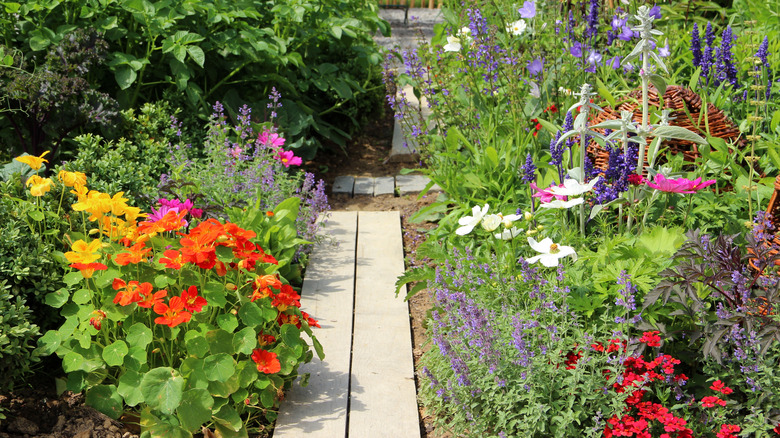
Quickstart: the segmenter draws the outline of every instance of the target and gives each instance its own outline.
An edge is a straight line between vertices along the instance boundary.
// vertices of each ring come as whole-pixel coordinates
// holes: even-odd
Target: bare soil
[[[51,376],[32,381],[29,386],[10,394],[0,394],[0,412],[6,416],[6,420],[0,420],[0,438],[136,438],[140,431],[135,420],[128,420],[124,422],[116,421],[85,405],[83,395],[66,392],[57,396]],[[345,151],[323,152],[313,161],[305,164],[307,169],[326,181],[329,194],[334,180],[339,175],[365,176],[397,176],[401,169],[415,165],[408,163],[393,163],[388,161],[392,141],[393,119],[391,110],[387,108],[384,115],[364,128],[362,133],[347,144]],[[433,223],[409,223],[409,217],[436,199],[437,194],[430,194],[418,199],[418,195],[367,197],[330,196],[330,203],[333,210],[399,211],[402,219],[403,237],[407,265],[425,262],[414,258],[416,249],[425,238],[425,232],[433,228]],[[427,339],[424,324],[428,310],[432,307],[433,301],[426,289],[413,296],[409,303],[413,342],[415,367],[426,347]],[[420,407],[420,430],[424,438],[447,436],[435,432],[429,415]]]

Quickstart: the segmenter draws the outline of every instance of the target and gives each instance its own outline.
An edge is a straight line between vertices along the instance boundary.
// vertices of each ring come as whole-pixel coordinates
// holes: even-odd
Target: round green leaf
[[[118,394],[117,389],[114,385],[98,385],[87,391],[85,400],[87,405],[91,406],[102,413],[114,419],[119,418],[123,412],[123,402],[122,397]]]
[[[225,382],[235,373],[235,361],[230,355],[223,353],[216,354],[206,357],[204,361],[204,369],[206,373],[206,377],[211,381]]]
[[[138,74],[128,65],[119,65],[115,71],[115,80],[122,90],[129,88],[136,79]]]
[[[132,347],[138,347],[143,348],[152,342],[153,336],[151,330],[144,324],[139,322],[133,325],[129,330],[126,338],[128,343]]]
[[[233,348],[237,353],[250,354],[257,345],[256,331],[250,327],[247,327],[234,334],[233,339]]]
[[[284,344],[292,348],[297,347],[300,343],[300,331],[297,327],[292,324],[284,324],[281,328],[281,338]]]
[[[67,274],[63,277],[63,281],[69,286],[71,286],[80,282],[83,278],[83,277],[80,272],[76,271],[78,272],[72,272]]]
[[[82,355],[73,351],[69,351],[63,358],[62,366],[64,371],[68,373],[81,370],[81,366],[85,360]]]
[[[185,344],[188,354],[195,357],[200,358],[204,357],[208,353],[209,349],[209,345],[205,338],[199,336],[190,339],[185,342]]]
[[[117,392],[123,397],[126,404],[130,406],[135,406],[143,402],[143,396],[140,389],[141,379],[141,375],[137,372],[132,370],[128,370],[119,378]]]
[[[151,408],[159,410],[165,414],[171,415],[180,404],[182,399],[185,382],[184,378],[180,376],[178,372],[171,368],[167,367],[159,367],[151,370],[144,375],[141,381],[141,391],[145,401]]]
[[[37,210],[32,210],[28,212],[28,216],[32,219],[37,222],[42,222],[45,216],[44,216],[43,212]]]
[[[124,358],[127,354],[129,350],[127,345],[123,340],[118,340],[105,347],[102,352],[102,356],[108,366],[120,366],[124,362]]]
[[[63,288],[58,290],[50,293],[45,296],[45,303],[50,306],[55,308],[59,308],[68,302],[69,294],[67,289]]]
[[[232,342],[233,336],[229,333],[223,330],[213,330],[206,333],[206,339],[209,344],[209,347],[212,354],[225,353],[232,355],[234,352],[232,348]]]
[[[77,304],[85,304],[91,301],[93,294],[91,290],[87,289],[80,289],[73,293],[72,300]]]
[[[233,407],[226,405],[221,408],[213,417],[216,423],[229,428],[236,432],[242,429],[243,423],[239,415]]]
[[[58,331],[54,330],[48,330],[38,341],[39,348],[39,352],[43,355],[49,355],[55,352],[60,346],[62,342],[62,339]]]
[[[231,333],[238,327],[238,321],[235,315],[229,313],[225,313],[227,314],[222,314],[217,317],[217,323],[219,327],[228,332]]]
[[[212,413],[211,409],[214,403],[214,400],[206,389],[196,388],[184,392],[184,397],[182,403],[177,410],[177,414],[184,428],[190,430],[199,430],[201,425],[211,420]]]
[[[247,303],[244,303],[238,311],[238,315],[246,326],[253,327],[259,326],[266,322],[262,311],[255,302],[251,302]]]

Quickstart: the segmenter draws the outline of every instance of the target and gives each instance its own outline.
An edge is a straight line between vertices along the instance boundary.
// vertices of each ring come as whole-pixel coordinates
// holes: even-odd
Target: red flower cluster
[[[738,438],[738,435],[735,435],[742,429],[737,425],[733,425],[726,424],[722,425],[720,431],[716,435],[717,438]]]
[[[648,332],[644,332],[642,337],[638,340],[650,347],[656,347],[660,346],[661,339],[659,335],[660,331],[652,331]]]
[[[258,371],[267,374],[273,374],[279,372],[281,369],[281,365],[276,353],[260,349],[254,349],[251,358],[256,363]]]
[[[542,125],[539,123],[537,118],[532,118],[531,121],[534,125],[534,127],[533,136],[537,136],[538,132],[542,129]]]
[[[275,264],[279,262],[273,257],[266,254],[262,249],[249,240],[255,237],[256,233],[250,230],[245,230],[232,223],[223,224],[212,218],[200,223],[187,234],[183,234],[180,241],[182,245],[180,259],[184,263],[192,263],[203,269],[210,269],[217,265],[216,246],[223,246],[232,248],[234,256],[241,260],[237,263],[231,263],[230,267],[234,269],[244,269],[248,271],[254,270],[257,261]],[[178,258],[176,254],[165,254],[168,260],[172,260],[172,256]],[[220,266],[217,271],[225,272],[225,266]]]

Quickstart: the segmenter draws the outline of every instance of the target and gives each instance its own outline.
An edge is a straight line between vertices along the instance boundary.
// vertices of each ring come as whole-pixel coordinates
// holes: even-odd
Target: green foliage
[[[14,385],[24,376],[30,372],[32,364],[39,360],[39,354],[35,349],[36,340],[40,334],[39,327],[33,323],[33,317],[31,309],[26,305],[24,298],[11,290],[11,286],[6,279],[1,279],[0,284],[0,390],[5,391],[13,389]]]
[[[63,166],[63,169],[80,171],[89,175],[89,185],[90,189],[108,193],[124,192],[128,197],[146,208],[152,205],[158,196],[159,177],[167,171],[166,157],[169,153],[169,142],[176,138],[171,126],[171,118],[174,114],[169,105],[163,102],[152,104],[144,104],[139,111],[129,110],[121,112],[122,123],[116,128],[122,137],[117,140],[107,140],[98,135],[88,134],[78,136],[74,140],[76,151],[74,159]]]
[[[387,34],[387,24],[377,16],[377,4],[370,0],[331,0],[324,2],[257,1],[251,0],[229,2],[184,0],[153,2],[146,0],[125,0],[52,2],[48,0],[33,0],[12,6],[14,16],[0,21],[0,33],[6,45],[25,51],[42,51],[63,41],[65,33],[77,28],[93,28],[103,33],[108,44],[108,59],[101,67],[90,70],[91,83],[102,81],[101,88],[118,99],[125,110],[150,100],[171,99],[206,118],[209,102],[224,101],[235,113],[243,102],[257,106],[275,85],[288,96],[282,121],[304,155],[311,156],[321,144],[313,135],[341,145],[367,114],[378,108],[381,102],[379,69],[382,60],[372,36],[378,29]]]

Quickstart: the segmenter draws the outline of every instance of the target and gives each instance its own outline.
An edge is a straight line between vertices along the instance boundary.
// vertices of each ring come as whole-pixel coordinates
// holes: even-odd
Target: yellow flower
[[[66,252],[65,256],[68,261],[72,263],[79,263],[88,264],[94,262],[100,258],[100,254],[95,253],[101,247],[102,243],[100,239],[96,239],[89,243],[88,243],[83,240],[77,240],[71,247],[72,251]]]
[[[30,155],[25,155],[15,158],[15,160],[26,164],[30,166],[34,170],[39,170],[44,162],[48,163],[48,160],[42,158],[50,151],[45,151],[42,155],[38,157]]]
[[[61,170],[58,175],[59,180],[67,187],[81,187],[86,185],[86,175],[81,172],[73,172]]]
[[[36,197],[42,197],[46,192],[50,191],[53,184],[52,180],[48,178],[43,178],[37,175],[31,175],[27,180],[26,184],[30,189],[31,194]]]

